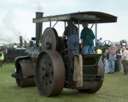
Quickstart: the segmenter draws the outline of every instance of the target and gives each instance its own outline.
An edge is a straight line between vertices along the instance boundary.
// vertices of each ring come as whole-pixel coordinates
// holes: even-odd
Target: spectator
[[[100,39],[97,39],[96,45],[99,49],[100,48],[103,46],[102,42],[102,38],[98,38]]]
[[[120,48],[118,48],[117,52],[116,50],[116,55],[115,68],[115,72],[119,72],[121,68],[121,58],[122,54]]]
[[[109,52],[108,54],[108,49],[106,49],[103,55],[103,59],[105,71],[105,73],[109,73],[110,72],[109,67],[108,56]]]
[[[123,51],[122,56],[122,61],[124,72],[124,74],[128,74],[128,47],[125,47],[127,48]]]
[[[108,58],[109,56],[108,60],[109,66],[109,70],[110,72],[108,73],[113,73],[115,71],[115,67],[116,53],[116,48],[113,46],[112,45],[109,49],[109,53]]]

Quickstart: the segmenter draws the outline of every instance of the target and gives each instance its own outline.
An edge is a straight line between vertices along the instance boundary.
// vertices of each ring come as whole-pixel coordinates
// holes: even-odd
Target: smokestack
[[[23,37],[21,36],[19,36],[20,47],[24,46],[23,45]]]
[[[24,44],[25,49],[27,46],[27,41],[25,39]]]
[[[39,40],[41,36],[42,32],[42,22],[40,23],[36,23],[36,43],[37,47],[39,44]],[[36,12],[36,19],[42,18],[43,16],[43,12]]]

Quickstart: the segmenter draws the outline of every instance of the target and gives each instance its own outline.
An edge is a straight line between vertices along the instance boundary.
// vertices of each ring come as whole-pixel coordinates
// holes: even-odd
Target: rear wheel
[[[64,64],[62,59],[60,55],[55,51],[44,51],[46,52],[42,52],[39,56],[38,60],[37,65],[35,76],[36,83],[39,91],[41,95],[46,96],[54,96],[60,94],[64,86],[65,72]]]

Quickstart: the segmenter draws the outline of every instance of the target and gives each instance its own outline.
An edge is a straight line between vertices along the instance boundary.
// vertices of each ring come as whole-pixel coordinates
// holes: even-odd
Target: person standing
[[[109,53],[108,58],[109,56],[108,60],[109,64],[109,70],[110,72],[108,73],[112,73],[115,72],[115,68],[116,54],[116,47],[112,46],[109,48]]]
[[[116,56],[115,67],[115,72],[119,72],[121,68],[121,58],[122,54],[120,50],[120,48],[118,48],[116,52]]]
[[[82,43],[82,48],[83,46],[82,51],[82,53],[85,54],[90,54],[94,53],[94,42],[93,41],[95,38],[94,34],[92,30],[88,28],[88,23],[85,23],[85,22],[81,25],[83,26],[83,30],[81,32],[81,36],[80,36]]]
[[[122,56],[122,63],[124,71],[124,74],[128,74],[128,47],[125,47],[127,48],[123,51]]]
[[[109,56],[108,49],[105,49],[105,52],[103,54],[103,60],[105,71],[105,73],[109,73],[110,72],[108,58],[109,60],[109,58],[108,54]]]
[[[79,54],[79,36],[78,29],[74,24],[72,20],[69,20],[68,22],[68,26],[65,28],[64,35],[67,39],[67,44],[68,54],[68,58],[69,62],[68,60],[69,66],[68,64],[69,70],[68,68],[69,73],[68,71],[69,75],[68,75],[70,79],[68,80],[72,81],[73,77],[74,67],[74,56],[80,55]]]
[[[69,51],[72,56],[74,55],[78,55],[79,53],[79,37],[78,28],[74,25],[73,21],[69,20],[68,22],[68,26],[65,28],[64,35],[65,36],[67,37],[67,41],[68,53]]]

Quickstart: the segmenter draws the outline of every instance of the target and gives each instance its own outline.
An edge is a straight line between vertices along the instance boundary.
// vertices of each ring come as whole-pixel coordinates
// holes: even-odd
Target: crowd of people
[[[109,48],[105,50],[103,61],[104,63],[105,73],[110,73],[119,72],[122,68],[123,70],[125,75],[126,74],[128,73],[128,47],[127,46],[122,48],[121,48],[114,46],[110,46]]]

